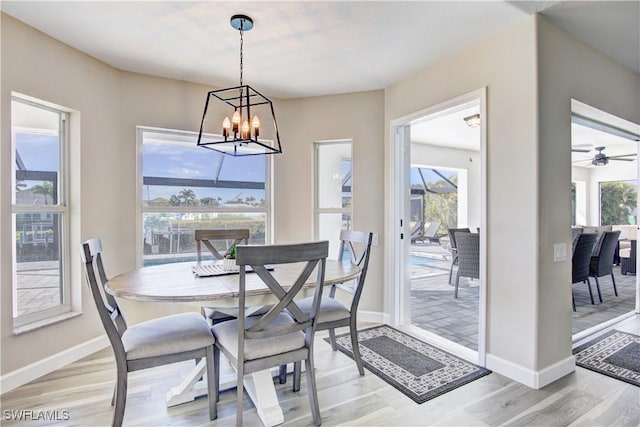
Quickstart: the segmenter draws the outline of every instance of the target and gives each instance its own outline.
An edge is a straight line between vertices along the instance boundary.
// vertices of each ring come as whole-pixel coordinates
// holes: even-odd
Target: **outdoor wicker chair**
[[[476,233],[456,232],[455,237],[458,253],[458,266],[454,294],[454,299],[458,297],[459,280],[461,276],[464,277],[479,279],[479,257],[480,253],[479,242],[479,234]]]

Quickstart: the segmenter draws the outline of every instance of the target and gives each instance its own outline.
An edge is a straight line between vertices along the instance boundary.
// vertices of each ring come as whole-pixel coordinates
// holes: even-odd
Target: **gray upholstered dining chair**
[[[336,284],[331,286],[328,296],[322,298],[319,311],[316,330],[328,330],[333,351],[337,351],[335,328],[348,326],[355,361],[360,375],[364,375],[364,369],[362,364],[357,335],[357,309],[364,286],[368,267],[373,236],[373,232],[353,231],[342,230],[340,234],[340,244],[339,259],[343,260],[347,254],[352,263],[359,266],[361,270],[358,277],[352,286],[344,284]],[[301,300],[296,303],[305,313],[310,313],[313,303],[313,298],[309,297]],[[348,307],[343,304],[335,298],[337,289],[345,292],[352,297]],[[294,392],[299,388],[299,373],[294,371]]]
[[[250,236],[250,229],[195,229],[194,236],[196,243],[196,263],[201,263],[203,259],[202,250],[202,245],[210,252],[214,260],[219,260],[223,259],[231,248],[240,244],[247,244]],[[201,312],[204,317],[213,324],[223,321],[235,318],[234,314],[219,308],[209,307],[202,307]],[[224,241],[226,249],[222,254],[216,246],[216,242],[221,242]],[[227,245],[228,240],[233,242]]]
[[[116,359],[117,379],[113,398],[110,404],[115,404],[112,426],[122,426],[126,402],[128,372],[194,359],[206,357],[210,421],[217,418],[215,399],[217,392],[214,376],[214,339],[207,322],[198,313],[185,313],[158,318],[128,327],[116,299],[103,289],[108,282],[102,259],[102,246],[100,238],[92,238],[82,243],[82,259],[84,263],[86,278],[102,323],[112,347]]]
[[[458,254],[455,233],[460,232],[465,232],[470,233],[470,228],[451,228],[448,230],[449,240],[449,244],[452,257],[449,275],[449,283],[451,283],[453,274],[454,267],[458,265]]]
[[[454,296],[457,300],[458,295],[459,281],[460,277],[465,277],[479,279],[479,233],[455,232],[455,237],[458,254],[458,269],[457,269],[455,285]]]
[[[236,255],[236,263],[239,267],[239,309],[238,318],[213,325],[212,330],[215,338],[214,357],[218,363],[221,351],[237,371],[236,425],[241,425],[243,413],[243,378],[245,374],[293,363],[299,372],[301,361],[305,361],[308,394],[314,425],[321,425],[321,419],[317,395],[313,355],[313,347],[317,315],[323,290],[326,261],[328,253],[328,241],[310,243],[283,245],[249,246],[238,245]],[[270,290],[277,300],[264,314],[250,316],[246,315],[246,293],[247,267],[251,267],[253,271]],[[307,314],[300,309],[294,299],[303,289],[314,270],[316,271],[313,302],[311,312]],[[270,273],[269,268],[277,268],[277,264],[301,263],[299,277],[292,277],[285,283],[281,283]],[[219,364],[216,363],[215,382],[219,381]]]

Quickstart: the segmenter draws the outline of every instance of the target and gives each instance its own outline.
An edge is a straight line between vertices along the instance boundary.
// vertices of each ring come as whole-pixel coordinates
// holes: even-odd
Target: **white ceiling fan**
[[[592,158],[582,159],[573,161],[574,163],[579,162],[591,162],[592,165],[597,166],[603,166],[608,164],[610,160],[617,161],[634,161],[636,154],[634,153],[629,154],[612,156],[608,156],[602,152],[607,148],[604,146],[599,146],[594,148],[596,152]],[[572,152],[584,153],[588,153],[594,150],[588,149],[578,148],[579,146],[572,147]]]

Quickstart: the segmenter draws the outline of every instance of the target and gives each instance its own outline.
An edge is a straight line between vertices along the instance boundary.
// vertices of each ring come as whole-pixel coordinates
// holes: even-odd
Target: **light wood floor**
[[[317,381],[323,426],[339,425],[360,426],[422,426],[431,425],[454,426],[514,425],[521,426],[640,426],[640,388],[578,367],[575,372],[540,390],[534,390],[494,373],[419,405],[368,371],[364,377],[360,377],[353,361],[339,352],[332,352],[329,345],[323,341],[324,333],[318,333],[316,348]],[[110,405],[115,371],[115,363],[110,349],[106,349],[1,396],[3,426],[67,425],[80,426],[105,426],[111,423],[112,409]],[[219,419],[209,424],[206,398],[167,409],[164,403],[166,391],[178,382],[191,367],[191,363],[181,363],[130,374],[128,399],[124,422],[128,426],[226,426],[235,424],[235,390],[222,392],[218,407]],[[279,400],[284,411],[285,425],[299,426],[312,425],[304,376],[301,391],[293,394],[290,389],[290,378],[287,385],[277,385]],[[58,416],[68,410],[68,420],[56,422],[19,422],[7,420],[7,410],[58,411]],[[250,401],[246,399],[244,419],[247,426],[259,426],[260,422]],[[616,328],[640,335],[640,317],[636,317]]]

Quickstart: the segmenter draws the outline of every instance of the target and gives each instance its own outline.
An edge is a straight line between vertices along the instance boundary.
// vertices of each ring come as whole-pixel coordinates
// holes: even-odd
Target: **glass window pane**
[[[637,180],[630,180],[628,181],[622,181],[600,182],[600,225],[633,225],[637,224]]]
[[[187,134],[176,135],[167,133],[144,132],[142,160],[143,184],[143,207],[179,206],[221,206],[264,207],[266,196],[265,184],[266,178],[266,156],[233,157],[196,146],[195,135]]]
[[[351,229],[351,215],[340,213],[320,213],[318,216],[318,240],[328,240],[330,244],[329,253],[329,258],[336,259],[338,258],[339,250],[339,238],[341,230],[347,230]]]
[[[172,262],[195,261],[196,257],[196,246],[194,238],[194,229],[250,229],[250,244],[265,244],[266,213],[199,213],[189,212],[177,213],[173,212],[167,213],[151,213],[147,212],[143,214],[144,243],[143,262],[145,266]]]
[[[58,197],[60,180],[59,178],[61,161],[60,122],[60,113],[12,100],[12,126],[15,161],[15,168],[14,203],[22,205],[54,205],[59,203]]]
[[[61,241],[61,225],[62,215],[49,212],[38,212],[36,213],[22,213],[13,215],[15,227],[14,231],[16,260],[15,271],[17,282],[13,285],[17,295],[17,310],[14,314],[15,317],[55,307],[63,303],[61,259],[62,250]]]
[[[318,144],[317,163],[318,208],[347,208],[351,206],[351,188],[352,184],[351,173],[351,143],[346,142],[344,143],[335,143]]]

